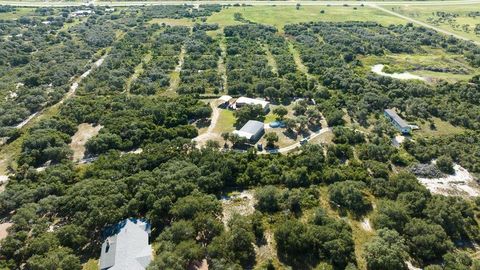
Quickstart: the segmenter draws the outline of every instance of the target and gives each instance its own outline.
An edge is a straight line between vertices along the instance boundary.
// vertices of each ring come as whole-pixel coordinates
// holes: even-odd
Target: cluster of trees
[[[204,194],[216,194],[228,187],[245,187],[266,186],[257,192],[257,209],[265,215],[272,215],[281,210],[291,214],[275,223],[275,236],[279,255],[285,263],[294,266],[306,262],[314,266],[320,261],[342,268],[354,263],[353,246],[350,228],[345,222],[330,218],[318,210],[315,218],[306,222],[296,219],[302,212],[318,205],[318,188],[311,184],[330,185],[328,196],[333,205],[359,215],[369,210],[369,193],[380,199],[376,213],[372,219],[375,229],[395,230],[405,244],[404,252],[425,265],[451,251],[455,243],[468,240],[477,241],[479,233],[472,203],[459,198],[432,196],[410,173],[391,174],[389,168],[369,166],[370,160],[358,160],[353,157],[351,145],[333,145],[327,149],[326,156],[320,145],[305,145],[303,151],[286,155],[256,155],[253,149],[244,153],[222,152],[214,148],[196,149],[189,139],[157,140],[148,143],[145,139],[141,154],[123,154],[119,151],[108,151],[81,172],[67,161],[38,172],[25,166],[21,166],[0,196],[0,208],[3,214],[16,210],[12,218],[15,224],[2,244],[1,261],[10,265],[31,264],[44,261],[63,252],[74,262],[84,253],[99,251],[100,233],[105,226],[113,224],[126,217],[145,217],[152,223],[154,238],[157,234],[162,247],[152,267],[161,268],[167,264],[176,265],[180,269],[206,257],[219,269],[232,265],[247,267],[252,264],[253,244],[262,234],[257,222],[231,221],[231,230],[224,231],[219,224],[218,200]],[[74,99],[62,108],[62,114],[94,119],[95,114],[105,129],[120,135],[121,131],[111,124],[112,118],[133,113],[135,107],[147,115],[157,115],[152,111],[170,108],[175,114],[179,107],[178,101],[144,103],[122,102],[126,99],[119,97],[111,106],[119,109],[102,117],[108,109],[92,108],[94,101],[83,107],[74,107],[80,100]],[[366,261],[372,265],[379,264],[379,269],[393,269],[388,260],[374,261],[380,256],[397,257],[397,248],[386,238],[373,243]],[[57,123],[58,129],[71,133],[76,125]],[[29,252],[39,240],[46,245],[42,251]],[[60,231],[71,229],[67,239],[60,240]],[[339,161],[347,151],[349,163]],[[54,233],[46,230],[55,221]],[[134,121],[122,117],[119,121],[127,123]],[[282,189],[270,185],[283,185],[289,189]],[[72,250],[66,249],[72,245],[78,245]],[[170,117],[163,115],[165,123]],[[54,123],[44,123],[45,128]],[[77,123],[86,121],[80,117]],[[32,229],[37,233],[27,234]]]
[[[478,77],[474,77],[470,82],[460,82],[453,84],[444,82],[434,86],[429,85],[419,82],[407,82],[381,76],[371,75],[366,76],[357,70],[362,67],[362,63],[358,60],[358,56],[367,54],[382,55],[386,53],[409,53],[422,52],[422,46],[429,46],[433,48],[442,48],[448,53],[461,53],[468,59],[475,59],[479,57],[478,47],[473,44],[450,37],[446,37],[431,30],[409,24],[402,26],[393,25],[386,28],[376,23],[362,22],[333,23],[329,22],[316,22],[291,25],[285,26],[285,33],[293,37],[295,41],[295,45],[300,52],[303,63],[307,66],[310,73],[319,75],[321,84],[330,89],[339,89],[327,100],[318,99],[325,109],[324,113],[328,120],[328,114],[332,114],[333,118],[339,119],[340,112],[334,108],[347,108],[352,118],[365,127],[369,125],[368,117],[372,114],[380,113],[385,107],[396,107],[405,113],[407,120],[426,119],[433,117],[438,117],[451,123],[473,129],[478,129],[480,105],[476,94],[478,87]],[[478,60],[472,60],[471,65],[476,66]]]
[[[278,36],[276,28],[269,26],[249,23],[235,26],[228,26],[224,28],[224,32],[227,42],[227,52],[226,63],[229,94],[236,95],[261,96],[266,97],[275,102],[287,101],[293,97],[302,96],[306,90],[314,90],[315,84],[313,81],[309,81],[303,73],[297,72],[293,57],[289,51],[287,43],[283,37]],[[275,63],[277,73],[273,72],[273,67],[268,63],[266,50],[269,50]]]
[[[60,115],[56,118],[43,121],[30,130],[22,144],[21,156],[19,160],[20,164],[27,164],[33,166],[38,166],[48,161],[55,163],[64,162],[70,158],[72,153],[68,145],[71,137],[76,131],[76,126],[81,123],[92,123],[104,126],[100,133],[86,143],[87,154],[98,155],[106,152],[111,149],[117,149],[127,151],[138,148],[147,143],[180,137],[192,138],[197,135],[196,128],[187,124],[190,120],[208,117],[212,109],[203,103],[188,97],[175,100],[164,98],[152,99],[140,96],[127,98],[123,96],[113,98],[99,97],[94,98],[86,97],[80,97],[67,101],[61,109]]]
[[[196,25],[190,38],[185,42],[186,54],[180,75],[181,83],[177,91],[182,94],[201,94],[209,92],[219,93],[223,88],[221,79],[218,70],[218,63],[221,52],[218,41],[209,36],[204,30],[199,30],[202,28],[210,29],[213,27],[205,23],[204,25]]]
[[[443,171],[450,174],[452,171],[451,161],[459,164],[473,173],[480,173],[480,157],[478,156],[480,141],[480,133],[471,131],[461,134],[427,138],[421,138],[417,140],[405,142],[403,146],[405,150],[420,162],[427,163],[434,159],[442,157],[446,161]]]
[[[103,95],[118,94],[124,91],[128,80],[134,72],[137,65],[140,64],[143,56],[146,51],[146,44],[149,37],[149,31],[145,28],[140,27],[126,33],[125,33],[124,37],[116,41],[104,62],[102,66],[96,68],[83,80],[78,89],[77,92],[82,95]]]
[[[318,205],[319,192],[314,186],[306,188],[302,188],[282,189],[271,185],[267,185],[256,190],[255,196],[256,202],[255,208],[262,213],[275,213],[281,211],[288,211],[298,216],[305,210]]]
[[[150,6],[142,8],[141,9],[143,12],[145,19],[158,18],[172,18],[176,19],[185,18],[196,18],[207,17],[217,12],[221,12],[222,6],[220,5],[214,4],[212,5],[200,5],[196,7],[192,5],[176,5],[154,6]]]
[[[149,95],[153,95],[162,90],[166,90],[170,85],[170,75],[177,65],[179,61],[179,57],[182,46],[187,39],[190,33],[190,29],[188,27],[180,26],[162,26],[154,25],[152,28],[156,31],[160,31],[160,34],[147,46],[151,46],[150,50],[151,58],[147,63],[143,63],[143,70],[137,78],[132,83],[130,92],[136,94]]]
[[[301,222],[297,219],[289,219],[279,224],[275,231],[275,238],[277,245],[277,249],[280,259],[293,266],[301,267],[310,266],[315,267],[321,261],[325,261],[339,270],[347,267],[351,269],[355,269],[354,243],[350,226],[344,221],[335,219],[328,216],[322,208],[318,208],[314,210],[314,216],[306,223]]]
[[[16,11],[16,10],[13,6],[5,5],[0,5],[0,13],[6,13]]]
[[[110,37],[113,33],[111,22],[106,22],[103,17],[98,16],[90,18],[84,23],[67,31],[62,29],[64,17],[56,9],[56,14],[50,14],[49,20],[50,24],[41,23],[45,20],[40,13],[27,17],[23,17],[17,20],[1,20],[0,35],[7,37],[0,45],[0,102],[0,128],[14,126],[21,122],[29,116],[45,107],[55,103],[68,91],[71,78],[80,75],[88,68],[88,64],[95,52],[103,47],[111,44],[112,39],[108,38],[102,42],[91,42],[89,32],[84,32],[85,28],[104,29],[96,31],[100,36]],[[4,137],[8,130],[2,129],[0,136]]]

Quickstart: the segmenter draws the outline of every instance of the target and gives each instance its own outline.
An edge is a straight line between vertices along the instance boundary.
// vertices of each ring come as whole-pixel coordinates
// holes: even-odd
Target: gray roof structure
[[[144,221],[133,219],[127,219],[116,225],[115,229],[117,233],[107,238],[102,245],[100,260],[100,269],[117,270],[144,270],[152,260],[152,248],[148,241],[150,230],[150,225]]]
[[[264,123],[254,120],[250,120],[239,130],[234,131],[233,133],[250,140],[252,137],[253,136],[257,134],[264,129]]]
[[[401,128],[406,128],[410,127],[407,122],[400,117],[394,110],[390,109],[385,109],[385,113],[389,115],[389,117],[393,119]]]

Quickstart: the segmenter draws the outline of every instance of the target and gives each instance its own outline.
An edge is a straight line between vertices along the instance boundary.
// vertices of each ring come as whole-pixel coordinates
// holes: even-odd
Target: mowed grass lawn
[[[466,15],[470,12],[480,10],[480,4],[456,5],[421,6],[417,6],[413,3],[409,3],[409,5],[389,6],[384,7],[393,11],[420,21],[433,25],[437,27],[457,34],[473,40],[480,41],[480,36],[476,35],[473,30],[476,24],[480,24],[480,17],[469,17]],[[436,24],[429,22],[428,18],[437,19],[440,17],[435,16],[436,12],[445,12],[459,14],[455,19],[455,24],[459,26],[455,28],[447,22]],[[461,25],[468,24],[471,31],[467,32],[463,31]]]
[[[317,5],[319,6],[300,6],[298,11],[295,6],[259,6],[229,7],[224,9],[220,12],[214,14],[207,19],[207,23],[217,23],[221,26],[241,24],[234,20],[234,13],[241,13],[245,19],[258,23],[272,25],[281,30],[285,25],[313,21],[332,21],[336,22],[347,21],[375,21],[385,25],[407,23],[402,19],[370,7],[352,6],[343,7],[336,6]],[[321,13],[322,9],[324,13]]]
[[[421,137],[440,136],[444,136],[463,133],[465,130],[464,128],[456,126],[454,126],[448,122],[447,122],[435,117],[433,117],[433,121],[435,125],[436,129],[432,129],[430,128],[430,124],[429,122],[419,123],[421,122],[416,123],[420,128],[420,130],[415,130],[413,133],[415,138],[416,137]]]
[[[236,119],[233,111],[224,109],[222,109],[221,108],[219,117],[216,125],[213,131],[216,133],[220,134],[224,132],[231,132],[235,130],[234,124],[235,124]]]

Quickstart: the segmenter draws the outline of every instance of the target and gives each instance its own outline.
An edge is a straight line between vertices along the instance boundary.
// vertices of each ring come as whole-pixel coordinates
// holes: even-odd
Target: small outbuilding
[[[264,132],[264,123],[257,121],[253,120],[249,120],[240,130],[236,130],[232,133],[251,141],[249,142],[255,142],[257,141],[263,136]]]
[[[264,111],[268,111],[269,109],[269,102],[264,100],[256,99],[245,97],[240,97],[236,100],[235,105],[237,109],[242,107],[246,105],[260,105]]]
[[[403,134],[410,134],[412,130],[412,127],[403,119],[393,110],[391,109],[385,109],[384,114],[387,119]]]
[[[108,236],[102,245],[100,260],[100,270],[123,270],[127,269],[132,270],[144,270],[148,266],[152,259],[152,248],[149,242],[150,224],[142,220],[136,219],[127,219],[108,229]]]

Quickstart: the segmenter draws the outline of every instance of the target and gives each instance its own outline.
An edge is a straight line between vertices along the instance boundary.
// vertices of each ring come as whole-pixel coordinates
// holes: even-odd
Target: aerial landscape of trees
[[[354,269],[385,270],[408,269],[408,263],[429,270],[480,269],[480,261],[471,254],[480,240],[480,200],[461,196],[446,196],[433,193],[418,181],[415,166],[430,166],[441,176],[454,174],[458,164],[476,176],[480,171],[480,88],[478,75],[464,81],[431,83],[392,79],[366,71],[362,58],[368,55],[413,54],[433,49],[463,55],[472,67],[479,67],[480,49],[476,45],[408,23],[386,26],[373,22],[319,22],[286,24],[282,29],[249,21],[239,13],[234,13],[232,26],[206,22],[207,17],[232,7],[179,5],[175,6],[130,7],[108,12],[105,7],[88,7],[94,13],[78,19],[68,15],[76,8],[39,8],[15,20],[0,19],[0,100],[0,137],[8,137],[4,145],[17,151],[8,167],[10,174],[4,190],[0,192],[0,218],[13,224],[0,242],[0,269],[81,269],[87,261],[98,258],[107,227],[127,218],[145,218],[152,226],[150,241],[155,248],[153,260],[147,269],[193,269],[205,261],[210,269]],[[226,132],[217,135],[233,144],[232,149],[213,142],[201,148],[192,139],[206,132],[192,123],[214,117],[210,102],[225,94],[266,98],[274,107],[269,113],[260,106],[245,105],[234,112],[220,111],[233,117],[232,128],[240,128],[251,119],[263,122],[277,120],[285,125],[285,134],[267,129],[264,137],[268,149],[277,149],[282,136],[305,133],[313,126],[330,132],[328,140],[298,145],[299,151],[271,154],[253,148],[235,149],[246,140]],[[429,123],[433,118],[458,128],[461,132],[438,136],[415,135],[398,146],[391,141],[399,133],[382,118],[383,110],[394,106],[408,122]],[[85,122],[101,129],[85,142],[85,160],[73,161],[72,139]],[[79,83],[77,92],[65,96],[72,84],[101,57],[106,57],[101,65],[92,69]],[[248,204],[248,211],[227,216],[226,204],[230,201],[235,205]],[[21,129],[14,128],[34,112],[42,115]],[[253,195],[234,200],[232,194],[246,190]],[[0,14],[17,12],[15,8],[0,5]],[[306,66],[306,71],[298,68],[298,60]]]

